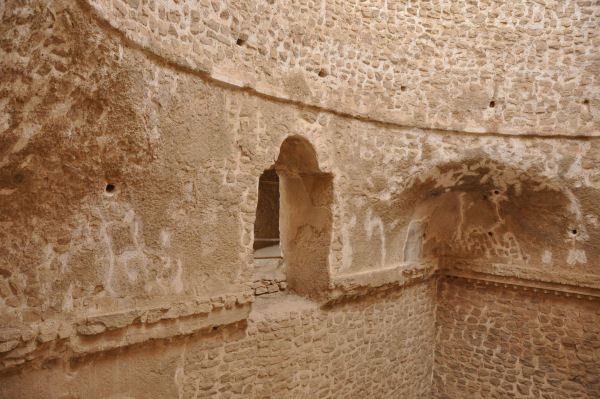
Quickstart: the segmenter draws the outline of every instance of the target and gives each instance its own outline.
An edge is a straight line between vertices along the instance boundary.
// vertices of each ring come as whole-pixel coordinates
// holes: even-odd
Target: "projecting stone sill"
[[[81,319],[46,320],[41,323],[25,324],[0,328],[0,373],[29,364],[39,364],[47,360],[57,358],[74,357],[121,348],[155,339],[163,339],[192,334],[198,331],[247,320],[254,297],[252,291],[243,291],[209,298],[191,298],[169,302],[165,299],[164,303],[110,311],[90,315]]]
[[[547,270],[520,267],[517,265],[465,260],[461,259],[444,258],[440,260],[440,264],[438,273],[445,276],[462,278],[481,281],[485,283],[500,284],[517,288],[546,291],[559,295],[574,296],[600,297],[600,277],[596,275],[591,275],[555,272]]]
[[[271,320],[280,318],[294,312],[302,313],[302,312],[315,310],[319,307],[318,303],[292,293],[286,292],[278,292],[278,293],[267,295],[263,295],[257,298],[252,307],[252,311],[250,312],[249,319],[255,322],[263,320]]]
[[[330,286],[330,291],[328,294],[328,301],[336,301],[345,297],[349,297],[367,295],[373,292],[403,286],[414,283],[424,281],[434,276],[438,268],[438,263],[436,259],[431,259],[421,262],[403,263],[389,267],[350,274],[343,274],[333,277]]]
[[[146,324],[142,323],[132,324],[121,330],[110,330],[100,335],[90,336],[79,334],[72,337],[69,345],[75,354],[86,354],[109,350],[136,344],[153,339],[163,339],[185,335],[189,335],[201,330],[213,327],[235,323],[247,319],[250,309],[250,304],[234,306],[230,308],[207,313],[197,313],[191,316],[181,317],[152,324]]]
[[[45,361],[60,358],[64,359],[117,349],[155,339],[165,339],[194,333],[250,319],[255,320],[277,316],[283,313],[308,310],[349,299],[425,281],[436,276],[443,276],[451,279],[462,278],[480,284],[503,286],[509,289],[531,290],[549,294],[591,299],[600,297],[600,283],[597,276],[576,277],[532,268],[527,269],[514,265],[446,258],[440,260],[432,259],[421,262],[405,263],[385,268],[338,275],[332,278],[329,288],[317,302],[283,291],[269,293],[256,297],[250,285],[245,290],[209,298],[165,298],[160,302],[145,303],[132,299],[125,299],[123,303],[105,298],[106,303],[96,303],[97,310],[80,319],[67,316],[63,319],[50,319],[37,323],[13,325],[0,327],[0,374],[29,365],[38,366]]]

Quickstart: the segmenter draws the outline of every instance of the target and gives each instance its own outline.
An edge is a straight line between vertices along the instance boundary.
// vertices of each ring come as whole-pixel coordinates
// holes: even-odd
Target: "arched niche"
[[[403,262],[412,262],[438,258],[446,268],[459,268],[463,270],[491,273],[518,273],[514,270],[527,270],[530,276],[542,276],[545,280],[559,274],[561,281],[577,281],[577,273],[592,275],[598,273],[592,268],[599,253],[597,243],[600,239],[600,229],[594,219],[586,216],[598,214],[597,188],[577,187],[573,182],[559,176],[549,177],[533,168],[527,169],[486,158],[474,158],[438,165],[420,176],[415,176],[394,204],[397,209],[408,209],[402,220],[406,228],[403,250]]]
[[[288,286],[293,291],[299,294],[315,298],[323,296],[329,284],[329,270],[328,259],[331,236],[333,192],[333,179],[331,174],[322,172],[319,168],[316,153],[312,145],[302,136],[290,136],[282,143],[277,161],[260,176],[258,188],[259,196],[255,225],[255,268],[265,270],[258,270],[262,278],[266,278],[264,274],[272,272],[274,280],[283,273]],[[278,214],[278,231],[274,228],[273,217]],[[279,208],[275,207],[277,196]],[[282,260],[276,260],[279,255]]]

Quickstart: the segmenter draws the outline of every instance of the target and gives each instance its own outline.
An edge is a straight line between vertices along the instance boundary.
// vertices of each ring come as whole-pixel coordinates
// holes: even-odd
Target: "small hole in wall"
[[[589,103],[589,99],[584,99],[583,102],[584,105],[588,105]]]
[[[324,69],[320,69],[319,73],[318,71],[318,76],[321,77],[326,77],[328,74],[326,70]]]
[[[493,232],[489,231],[491,232],[488,232],[489,237],[490,236],[493,236]]]
[[[19,184],[23,182],[24,181],[24,177],[23,174],[18,173],[14,175],[13,178],[14,183]]]
[[[238,38],[236,42],[237,45],[240,46],[244,45],[245,44],[245,40],[241,38]]]
[[[407,87],[403,85],[401,85],[400,90],[404,92],[405,91],[407,90]]]
[[[500,193],[499,190],[494,190],[494,194],[497,195]]]
[[[490,101],[489,106],[490,108],[494,108],[495,106],[495,101]]]
[[[575,235],[579,232],[575,229],[573,229],[572,232],[573,235]]]
[[[114,192],[116,188],[115,185],[111,184],[107,184],[105,189],[107,193],[112,193]]]
[[[217,331],[218,330],[218,326],[213,326],[212,329],[212,331]]]

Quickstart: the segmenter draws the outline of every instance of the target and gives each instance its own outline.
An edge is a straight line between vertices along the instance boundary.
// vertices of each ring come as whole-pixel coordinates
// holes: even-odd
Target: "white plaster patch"
[[[9,121],[10,116],[8,113],[4,113],[0,115],[0,132],[3,133],[8,130],[10,126]]]
[[[166,248],[169,248],[171,243],[170,244],[171,234],[169,231],[163,229],[160,233],[160,241],[162,246]]]
[[[128,209],[130,210],[127,210],[123,219],[123,222],[127,224],[128,224],[134,221],[135,211],[132,209]]]
[[[115,260],[115,256],[112,247],[112,242],[110,238],[108,233],[108,229],[109,225],[102,219],[102,224],[100,229],[100,233],[102,240],[105,245],[107,259],[109,264],[105,279],[106,282],[105,287],[106,291],[110,294],[116,294],[112,286],[112,281],[114,276]]]
[[[591,214],[587,214],[585,217],[586,221],[590,224],[595,227],[597,227],[599,226],[598,217],[595,215]]]
[[[552,252],[549,250],[545,250],[542,255],[542,263],[547,264],[551,264],[552,260]]]
[[[62,305],[62,309],[64,312],[68,312],[73,310],[73,295],[72,297],[73,291],[73,284],[70,284],[68,289],[66,293],[65,294]]]
[[[133,282],[137,280],[138,276],[138,271],[135,269],[130,268],[128,267],[128,263],[125,263],[126,269],[125,267],[125,272],[130,282]]]
[[[359,150],[359,157],[364,160],[368,160],[366,161],[373,160],[374,156],[373,152],[369,149],[361,146]]]
[[[43,250],[45,260],[39,265],[40,270],[41,269],[50,269],[50,265],[57,255],[53,248],[53,244],[47,243],[49,244],[46,244]]]
[[[158,129],[155,125],[150,131],[150,135],[149,133],[150,138],[154,141],[158,141],[160,138],[160,134]]]
[[[33,154],[29,154],[25,159],[19,166],[21,168],[26,168],[30,163],[33,158],[34,155]]]
[[[171,287],[174,289],[175,293],[181,293],[183,290],[183,285],[182,276],[183,272],[182,263],[180,259],[178,259],[177,262],[177,271],[175,276],[171,283]]]
[[[27,144],[31,137],[32,137],[39,133],[40,125],[27,123],[22,126],[18,141],[16,142],[11,150],[12,153],[16,153],[22,150]]]
[[[176,368],[174,376],[174,382],[178,390],[178,398],[181,399],[184,397],[184,393],[185,371],[185,362],[187,347],[187,340],[181,354],[180,359]]]
[[[374,218],[372,215],[372,211],[369,209],[367,213],[365,223],[365,227],[368,239],[371,239],[375,228],[379,230],[380,235],[381,247],[381,266],[385,266],[386,256],[386,239],[384,229],[384,225],[382,219],[376,216]]]
[[[353,215],[350,220],[346,225],[342,234],[343,235],[342,258],[342,263],[343,269],[348,269],[351,267],[353,258],[353,251],[351,243],[351,235],[350,233],[356,224],[356,216]]]
[[[58,261],[61,263],[60,273],[65,273],[67,269],[70,256],[69,252],[67,252],[57,256]]]
[[[569,265],[574,265],[577,263],[586,263],[587,259],[585,251],[581,249],[570,249],[566,260]]]
[[[579,221],[582,219],[582,215],[581,206],[578,199],[577,198],[573,193],[572,191],[567,189],[565,192],[568,197],[570,201],[568,206],[570,211],[574,214],[576,215],[577,221]]]

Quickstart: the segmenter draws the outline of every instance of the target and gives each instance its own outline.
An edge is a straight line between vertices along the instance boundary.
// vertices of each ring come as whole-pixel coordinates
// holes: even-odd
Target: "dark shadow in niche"
[[[255,251],[267,247],[275,245],[279,245],[279,177],[274,169],[267,169],[260,177],[259,182],[258,199],[256,217],[254,228],[254,235],[255,239],[253,248]]]
[[[254,254],[254,265],[255,269],[254,278],[255,281],[270,281],[275,282],[285,281],[285,273],[280,243],[279,222],[280,191],[279,178],[275,169],[266,169],[260,177],[258,191],[258,198],[254,228],[254,242],[253,246]]]
[[[442,189],[439,184],[440,178],[415,176],[410,179],[415,184],[408,184],[402,195],[393,199],[393,207],[407,211],[408,219],[403,261],[432,258],[457,260],[474,264],[498,264],[524,266],[532,269],[543,270],[547,267],[542,260],[547,249],[551,247],[553,259],[567,259],[574,244],[591,255],[597,248],[587,243],[598,242],[599,235],[597,227],[580,220],[570,205],[571,201],[562,182],[536,175],[534,170],[525,170],[490,159],[476,157],[450,163],[436,165],[436,172],[443,176],[453,176],[455,183]],[[587,192],[581,199],[581,209],[595,209],[595,202],[585,199],[594,197],[595,193]],[[565,243],[565,236],[573,238],[584,234],[591,239]]]

